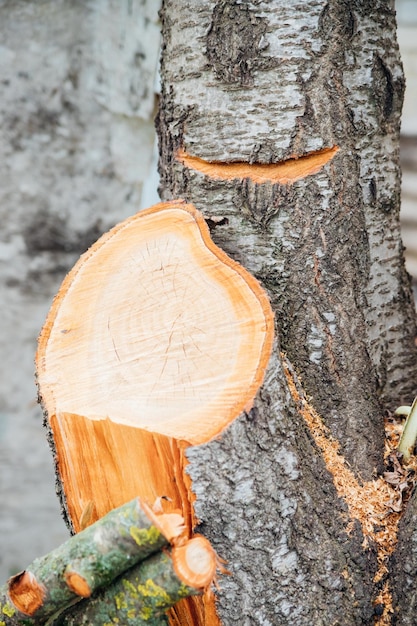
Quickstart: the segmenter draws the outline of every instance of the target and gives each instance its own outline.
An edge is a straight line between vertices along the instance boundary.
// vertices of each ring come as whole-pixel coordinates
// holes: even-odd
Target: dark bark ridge
[[[190,473],[197,498],[196,512],[202,523],[199,530],[212,540],[213,546],[228,562],[232,575],[221,579],[218,606],[219,615],[223,624],[333,624],[355,624],[370,623],[374,611],[372,603],[375,593],[371,581],[377,570],[376,551],[374,547],[366,551],[362,549],[363,535],[359,523],[355,523],[352,533],[346,533],[348,513],[345,503],[337,497],[332,479],[316,449],[309,432],[290,397],[279,359],[274,357],[271,362],[263,390],[259,393],[252,410],[233,423],[220,440],[189,449]]]
[[[394,604],[396,611],[392,623],[404,626],[413,626],[416,622],[417,595],[415,583],[417,574],[417,532],[416,528],[417,506],[417,500],[415,494],[408,506],[400,525],[399,538],[397,548],[393,555],[391,565],[392,578],[396,583],[392,585]]]
[[[395,15],[388,3],[347,3],[341,0],[303,3],[302,18],[295,5],[260,1],[238,4],[222,2],[190,3],[183,0],[166,0],[163,5],[162,97],[159,118],[161,193],[164,199],[180,197],[195,204],[207,217],[221,215],[228,223],[212,232],[216,242],[261,280],[268,292],[276,314],[278,342],[300,375],[307,395],[341,447],[341,452],[359,480],[370,481],[383,466],[383,410],[410,402],[416,390],[415,314],[399,236],[399,183],[398,148],[399,120],[404,83],[395,36]],[[233,424],[219,441],[189,450],[190,471],[203,530],[228,560],[234,576],[225,582],[219,597],[219,613],[224,624],[373,624],[373,602],[379,590],[372,581],[377,568],[375,550],[363,551],[361,529],[357,523],[349,537],[339,515],[346,509],[335,492],[333,482],[293,407],[276,357],[253,411]],[[177,156],[180,149],[207,162],[277,163],[335,146],[339,148],[333,159],[318,172],[289,184],[256,183],[247,178],[220,181],[186,166]],[[280,464],[279,458],[290,458],[289,466]],[[348,575],[340,577],[346,563]]]

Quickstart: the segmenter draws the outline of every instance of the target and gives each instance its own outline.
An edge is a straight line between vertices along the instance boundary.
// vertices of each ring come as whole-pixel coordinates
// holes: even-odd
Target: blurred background
[[[0,0],[0,311],[0,583],[68,538],[55,491],[53,461],[42,422],[34,378],[34,359],[37,337],[61,281],[83,251],[103,232],[132,213],[158,201],[157,152],[153,122],[157,104],[157,72],[159,45],[158,0],[90,0],[84,3],[65,0]],[[402,203],[403,238],[407,249],[407,265],[417,287],[417,0],[397,0],[400,44],[407,82],[402,129],[403,198]]]
[[[402,184],[402,200],[401,215],[403,231],[403,240],[406,250],[407,268],[413,279],[414,291],[417,297],[417,0],[396,0],[396,4],[398,24],[398,36],[406,79],[406,90],[402,121],[401,156],[403,173]]]
[[[157,101],[155,79],[157,72],[160,41],[158,14],[161,0],[89,0],[85,3],[65,0],[0,0],[0,316],[0,583],[68,538],[68,531],[62,519],[56,494],[52,455],[47,442],[34,379],[34,359],[38,335],[61,282],[81,254],[105,231],[128,216],[158,201],[154,120]]]

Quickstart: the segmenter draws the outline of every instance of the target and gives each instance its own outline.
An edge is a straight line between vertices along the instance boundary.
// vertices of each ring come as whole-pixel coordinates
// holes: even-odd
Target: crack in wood
[[[337,146],[329,147],[299,157],[295,156],[277,163],[248,163],[241,161],[228,162],[208,161],[189,154],[181,148],[176,153],[176,159],[188,168],[199,172],[215,180],[231,180],[247,178],[258,184],[271,183],[290,184],[309,175],[319,172],[327,163],[331,161],[339,149]]]

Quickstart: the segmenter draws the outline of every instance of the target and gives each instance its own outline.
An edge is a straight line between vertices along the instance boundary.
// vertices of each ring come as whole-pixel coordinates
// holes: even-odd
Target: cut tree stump
[[[195,498],[187,470],[186,449],[214,439],[245,410],[249,410],[263,379],[272,349],[274,319],[268,298],[256,279],[212,242],[204,217],[192,206],[178,201],[157,205],[130,218],[105,235],[83,255],[64,281],[52,307],[40,336],[36,361],[39,390],[55,456],[63,506],[68,521],[75,532],[136,496],[150,503],[162,495],[167,499],[167,512],[181,510],[190,538],[197,521],[193,506]],[[184,624],[217,623],[213,599],[184,600]]]

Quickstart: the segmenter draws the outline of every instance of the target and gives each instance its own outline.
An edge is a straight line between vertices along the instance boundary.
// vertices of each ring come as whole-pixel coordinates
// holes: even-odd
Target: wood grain
[[[75,532],[82,529],[85,511],[89,512],[89,524],[137,495],[150,504],[160,497],[166,498],[166,512],[179,510],[184,518],[190,538],[197,521],[193,507],[195,498],[187,470],[186,450],[190,445],[204,443],[216,437],[245,410],[250,410],[255,394],[262,382],[271,352],[274,320],[268,298],[258,282],[242,267],[213,244],[203,216],[192,206],[179,201],[157,205],[130,218],[107,233],[82,257],[66,278],[53,304],[40,337],[36,360],[39,390],[54,444],[58,474],[62,485],[64,505]],[[216,624],[213,597],[186,600],[174,610],[171,619],[186,623],[191,614],[199,614],[198,623]]]

